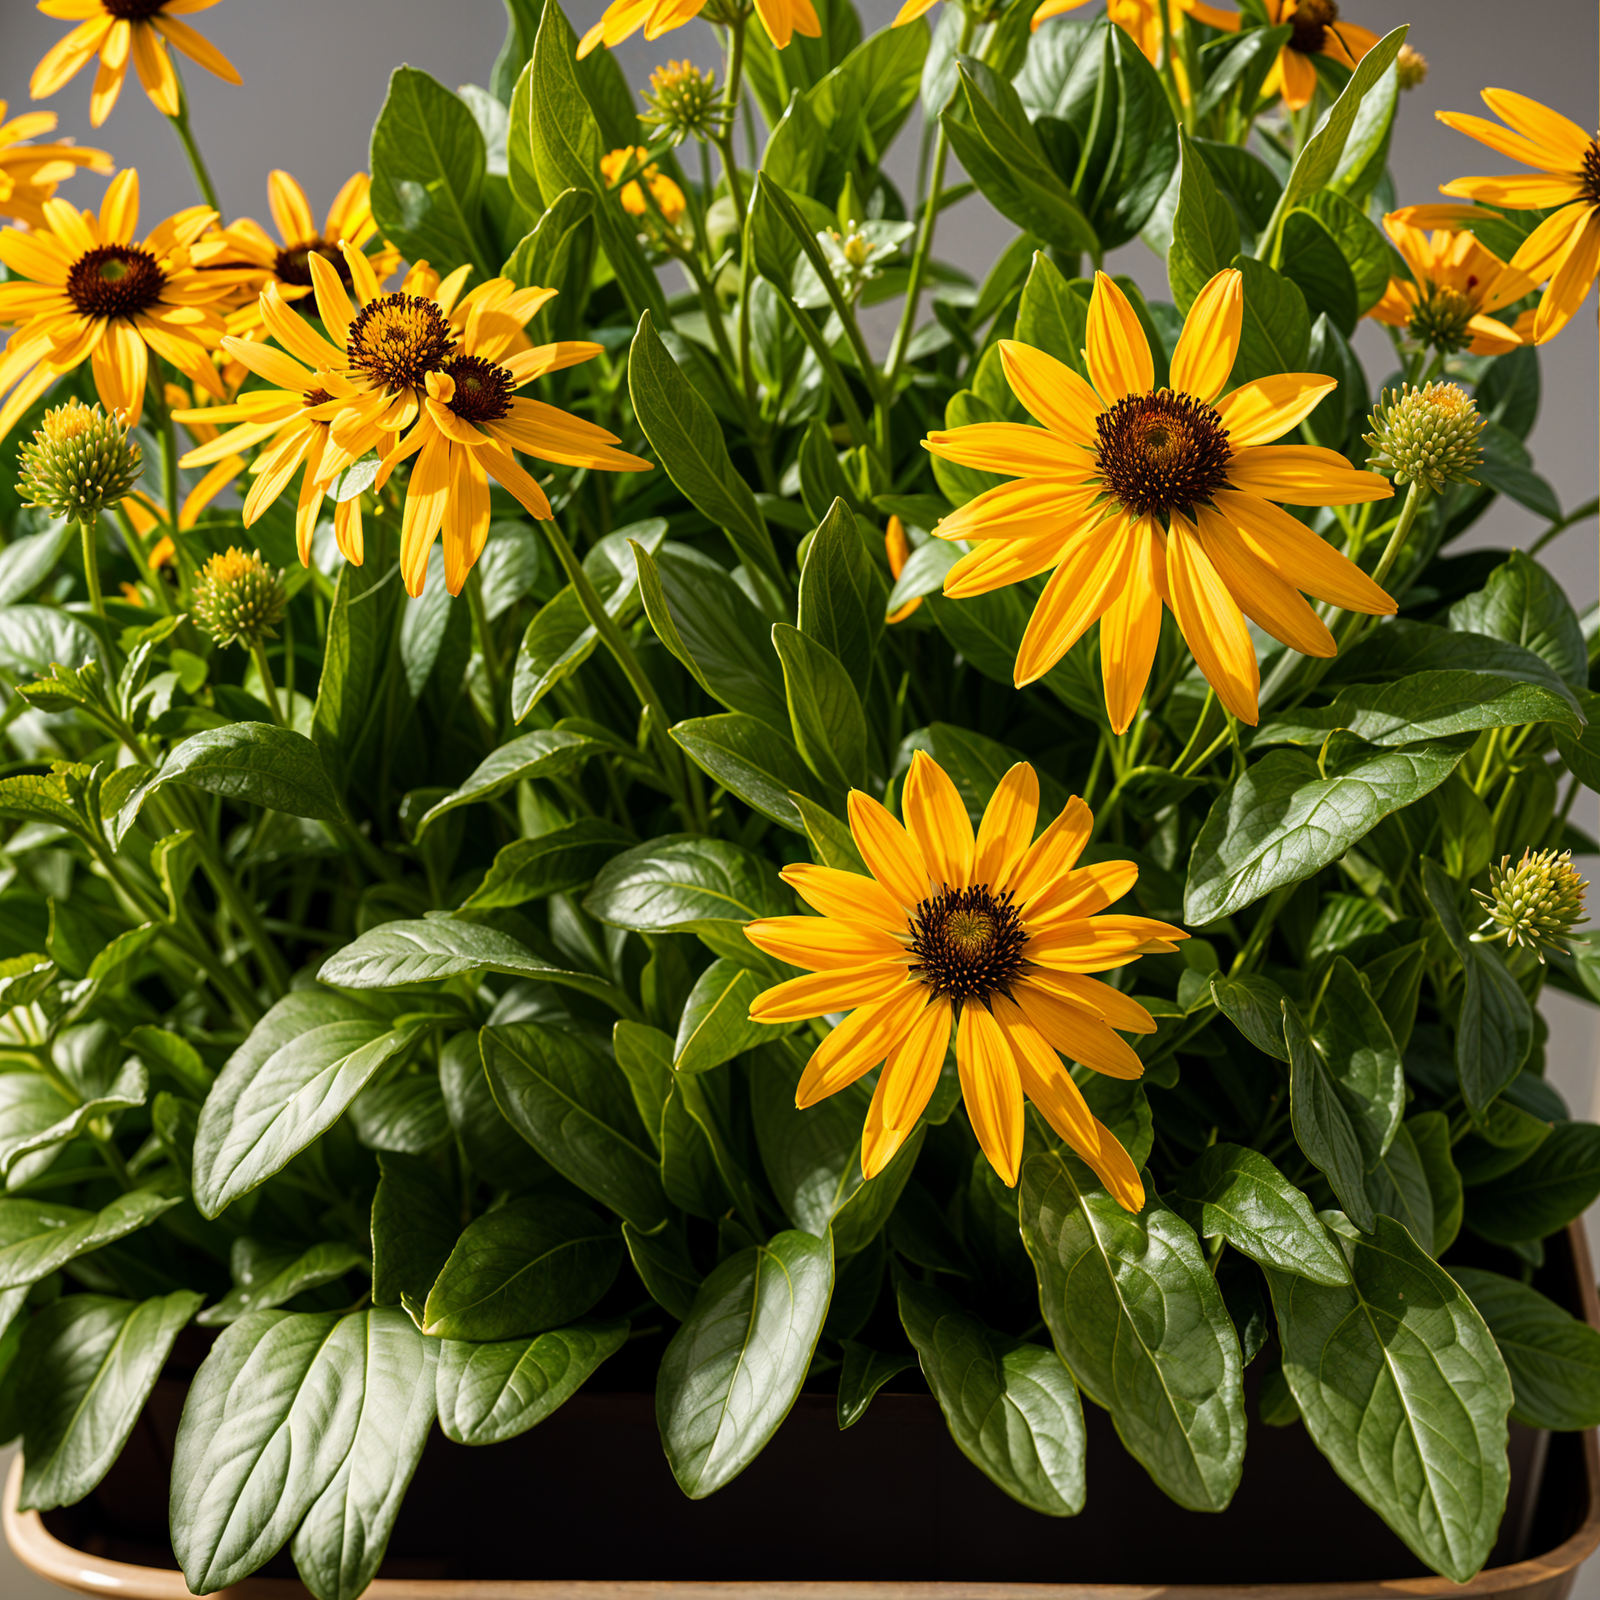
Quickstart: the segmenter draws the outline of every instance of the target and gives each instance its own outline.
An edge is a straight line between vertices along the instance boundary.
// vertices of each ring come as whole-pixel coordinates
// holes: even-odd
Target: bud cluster
[[[1527,850],[1514,867],[1508,854],[1490,870],[1490,891],[1473,891],[1489,913],[1478,932],[1492,939],[1503,936],[1508,943],[1533,948],[1543,964],[1543,947],[1562,949],[1561,941],[1584,917],[1584,892],[1588,886],[1571,863],[1571,852],[1549,849],[1534,853]]]
[[[1398,484],[1420,483],[1436,495],[1452,482],[1476,483],[1470,475],[1482,462],[1480,437],[1484,424],[1470,395],[1454,383],[1431,383],[1419,390],[1403,384],[1398,398],[1386,389],[1369,418],[1373,432],[1363,436],[1371,451],[1366,466],[1392,478]]]
[[[282,620],[287,602],[283,572],[264,561],[258,549],[248,555],[235,547],[209,558],[194,586],[192,609],[196,622],[221,645],[239,643],[252,650],[274,635],[275,626]]]
[[[142,472],[141,451],[130,435],[121,413],[105,414],[98,405],[87,406],[75,399],[45,413],[41,426],[19,453],[21,472],[18,487],[25,503],[47,510],[54,517],[94,523],[103,510],[120,502],[131,490]]]
[[[678,145],[690,137],[713,142],[723,132],[723,111],[715,94],[715,74],[712,70],[700,71],[688,60],[667,63],[651,72],[650,89],[642,94],[648,111],[639,119],[647,127],[658,131],[669,144]]]

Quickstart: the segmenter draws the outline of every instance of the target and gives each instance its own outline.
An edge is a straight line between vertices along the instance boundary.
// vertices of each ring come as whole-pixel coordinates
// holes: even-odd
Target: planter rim
[[[780,1600],[1235,1600],[1371,1600],[1375,1597],[1485,1596],[1512,1592],[1566,1594],[1574,1570],[1600,1546],[1600,1435],[1591,1427],[1582,1434],[1588,1501],[1583,1521],[1567,1539],[1549,1551],[1506,1566],[1484,1570],[1463,1586],[1443,1577],[1391,1580],[1217,1585],[799,1581],[700,1581],[483,1579],[375,1579],[362,1600],[656,1600],[731,1600],[755,1594]],[[119,1600],[192,1600],[182,1572],[109,1560],[78,1550],[53,1536],[39,1512],[19,1510],[23,1462],[20,1452],[11,1463],[0,1511],[6,1541],[20,1562],[42,1579],[75,1593]],[[1600,1329],[1600,1304],[1582,1218],[1567,1227],[1586,1322]],[[251,1578],[218,1592],[218,1600],[311,1600],[299,1580]]]

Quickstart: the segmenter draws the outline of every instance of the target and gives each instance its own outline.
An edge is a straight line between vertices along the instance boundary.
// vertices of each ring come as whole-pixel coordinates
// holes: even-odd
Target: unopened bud
[[[1408,44],[1402,44],[1396,59],[1396,66],[1399,88],[1405,91],[1418,87],[1425,81],[1428,71],[1428,63],[1425,56]]]
[[[128,428],[120,413],[105,414],[98,405],[86,406],[74,398],[67,405],[45,412],[42,424],[20,451],[19,491],[26,503],[48,511],[52,516],[93,523],[103,510],[120,502],[134,486],[142,471],[141,451],[128,435]]]
[[[1484,425],[1471,396],[1454,383],[1432,383],[1418,390],[1405,385],[1396,399],[1386,389],[1369,419],[1373,432],[1363,436],[1371,451],[1366,466],[1392,478],[1398,484],[1420,483],[1436,495],[1452,482],[1476,483],[1470,473],[1483,461],[1479,439]]]
[[[275,636],[274,629],[283,617],[287,602],[282,571],[265,562],[257,550],[248,555],[232,546],[225,553],[212,556],[205,565],[195,585],[191,609],[198,624],[221,645],[239,643],[250,649]]]
[[[1543,964],[1543,947],[1564,948],[1562,941],[1585,915],[1584,892],[1588,886],[1571,862],[1571,852],[1548,849],[1534,854],[1528,850],[1514,867],[1508,854],[1490,870],[1490,891],[1473,891],[1489,913],[1478,935],[1534,949]]]
[[[688,60],[667,63],[651,72],[650,89],[642,95],[648,109],[640,120],[644,125],[655,129],[673,145],[693,136],[703,141],[717,139],[722,133],[722,111],[715,94],[715,74],[710,70],[700,71]]]

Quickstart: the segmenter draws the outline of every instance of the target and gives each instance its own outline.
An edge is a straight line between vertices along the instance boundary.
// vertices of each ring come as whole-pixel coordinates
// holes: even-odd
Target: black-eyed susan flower
[[[1321,55],[1353,71],[1363,57],[1379,42],[1376,33],[1340,18],[1337,0],[1263,0],[1267,27],[1289,24],[1293,30],[1263,84],[1264,97],[1280,96],[1285,107],[1292,111],[1301,110],[1313,99],[1318,82],[1313,57]],[[1237,31],[1241,24],[1240,14],[1213,11],[1207,7],[1209,14],[1200,19],[1227,31]]]
[[[677,184],[652,163],[646,163],[647,152],[643,147],[627,146],[610,151],[601,160],[602,176],[614,190],[621,183],[619,197],[623,210],[631,216],[642,218],[650,214],[651,206],[640,186],[640,177],[648,184],[655,208],[670,227],[676,225],[686,211],[686,198]],[[625,183],[620,181],[629,173],[634,174]]]
[[[381,465],[384,474],[408,455],[416,457],[407,489],[401,536],[401,571],[409,594],[423,592],[431,543],[442,528],[446,588],[457,595],[485,546],[490,520],[489,477],[502,485],[536,518],[549,519],[552,510],[541,487],[515,459],[513,450],[555,463],[611,471],[651,470],[650,462],[616,449],[618,437],[595,424],[515,392],[535,379],[593,358],[603,347],[576,340],[513,350],[529,317],[551,294],[543,289],[516,290],[509,279],[496,279],[476,291],[456,347],[425,379],[427,394],[414,428]]]
[[[1107,0],[1105,14],[1108,20],[1128,34],[1152,64],[1159,62],[1163,46],[1163,30],[1158,0]],[[1226,30],[1236,30],[1239,25],[1238,15],[1217,10],[1201,0],[1168,0],[1168,26],[1174,34],[1183,26],[1185,17],[1193,17],[1195,21]],[[1051,18],[1082,8],[1090,0],[1043,0],[1031,17],[1031,27],[1034,31]],[[935,0],[908,0],[895,22],[910,20],[929,9]],[[1174,57],[1172,63],[1183,93],[1187,99],[1187,77],[1181,57]]]
[[[352,283],[350,270],[340,247],[343,242],[362,252],[378,233],[370,208],[370,177],[357,172],[340,188],[320,229],[303,188],[289,172],[276,168],[268,177],[269,209],[279,237],[275,241],[259,223],[245,217],[202,239],[195,247],[195,261],[205,266],[237,265],[255,268],[242,302],[228,317],[228,333],[248,337],[261,327],[259,292],[269,282],[276,283],[284,301],[293,302],[312,294],[313,284],[308,259],[316,253],[330,265],[348,291]],[[379,283],[389,278],[401,261],[399,251],[387,245],[368,258]]]
[[[25,232],[9,228],[0,233],[0,257],[14,277],[0,286],[0,323],[17,327],[0,358],[0,394],[11,391],[0,411],[0,439],[56,377],[90,360],[99,397],[108,410],[120,410],[134,426],[142,413],[151,350],[193,382],[221,397],[223,390],[211,354],[225,331],[216,305],[234,290],[233,274],[196,270],[189,248],[215,216],[207,206],[188,207],[136,242],[139,190],[137,172],[128,168],[111,181],[98,213],[78,210],[59,198],[44,202],[45,226]]]
[[[1470,233],[1441,227],[1430,232],[1411,224],[1403,211],[1386,215],[1383,224],[1412,274],[1411,280],[1392,278],[1382,297],[1367,314],[1379,322],[1404,329],[1415,342],[1447,354],[1466,348],[1474,355],[1499,355],[1524,342],[1516,328],[1488,315],[1533,291],[1533,280],[1501,260]]]
[[[695,19],[704,7],[704,0],[612,0],[599,20],[584,35],[576,51],[580,60],[602,44],[611,49],[643,28],[646,40],[652,40]],[[814,38],[821,36],[821,26],[811,0],[755,0],[755,11],[775,48],[786,49],[795,33]]]
[[[98,55],[99,65],[91,97],[91,123],[99,128],[119,97],[130,59],[152,103],[165,115],[176,118],[181,108],[181,89],[167,50],[168,43],[221,79],[238,86],[241,77],[224,55],[179,16],[210,8],[218,0],[38,0],[38,9],[46,15],[79,24],[48,51],[31,76],[30,91],[34,99],[50,97]]]
[[[1022,1155],[1024,1098],[1030,1100],[1126,1209],[1137,1212],[1145,1202],[1142,1184],[1130,1156],[1089,1110],[1061,1056],[1116,1078],[1139,1078],[1143,1063],[1118,1032],[1150,1033],[1156,1026],[1143,1007],[1091,974],[1126,965],[1145,953],[1173,950],[1184,931],[1143,917],[1099,914],[1130,890],[1139,870],[1131,861],[1075,865],[1090,837],[1093,814],[1076,796],[1035,840],[1039,782],[1026,762],[1012,767],[994,791],[976,835],[955,784],[931,758],[918,751],[905,781],[903,827],[881,803],[856,790],[849,797],[850,828],[871,877],[804,863],[784,868],[783,879],[822,916],[769,917],[746,925],[747,937],[765,952],[808,971],[761,994],[750,1009],[757,1022],[797,1021],[848,1011],[813,1054],[798,1085],[796,1105],[809,1107],[884,1063],[863,1130],[862,1169],[868,1179],[883,1169],[913,1130],[941,1073],[952,1034],[965,1106],[982,1150],[1006,1185],[1015,1185]]]
[[[900,577],[910,556],[910,547],[902,520],[892,514],[888,521],[885,537],[885,550],[892,577],[897,581]],[[886,617],[886,624],[893,625],[903,621],[918,609],[922,602],[922,597],[917,595]]]
[[[1148,679],[1166,602],[1202,671],[1230,711],[1252,725],[1257,721],[1258,665],[1244,616],[1303,654],[1333,655],[1334,640],[1300,592],[1370,615],[1393,613],[1396,604],[1352,562],[1275,504],[1338,505],[1388,498],[1391,485],[1326,448],[1271,444],[1297,425],[1336,384],[1320,373],[1285,374],[1253,380],[1224,395],[1239,347],[1243,304],[1240,272],[1225,268],[1202,289],[1189,314],[1171,363],[1171,388],[1156,390],[1150,347],[1130,303],[1110,278],[1098,273],[1088,316],[1086,357],[1093,384],[1051,356],[1019,342],[1000,342],[1005,374],[1018,400],[1042,426],[986,422],[928,435],[925,448],[947,460],[1020,480],[988,490],[941,521],[936,535],[979,542],[948,573],[943,592],[957,599],[1051,572],[1020,644],[1014,675],[1019,688],[1048,672],[1097,620],[1110,726],[1119,734],[1131,723]]]
[[[1441,193],[1511,210],[1557,209],[1531,232],[1509,263],[1538,283],[1549,282],[1533,320],[1533,343],[1546,343],[1565,326],[1586,296],[1600,266],[1600,141],[1568,118],[1523,95],[1500,89],[1485,89],[1482,98],[1507,126],[1471,115],[1440,111],[1435,115],[1451,127],[1536,170],[1531,174],[1463,177],[1441,187]]]
[[[54,112],[30,112],[7,120],[7,102],[0,98],[0,213],[37,228],[44,224],[43,203],[54,195],[55,187],[81,168],[108,175],[114,168],[110,153],[65,141],[35,144],[38,135],[53,131],[58,121]]]

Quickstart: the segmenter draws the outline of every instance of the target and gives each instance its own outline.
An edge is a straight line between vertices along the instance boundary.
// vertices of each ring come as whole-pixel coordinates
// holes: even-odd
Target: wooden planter
[[[778,1435],[742,1478],[708,1501],[688,1502],[676,1488],[660,1452],[649,1393],[580,1393],[545,1424],[511,1442],[477,1453],[433,1435],[417,1472],[370,1600],[647,1600],[726,1600],[749,1593],[808,1600],[1051,1600],[1356,1600],[1360,1597],[1490,1595],[1558,1600],[1571,1592],[1579,1565],[1600,1545],[1600,1450],[1595,1433],[1553,1435],[1512,1425],[1512,1486],[1499,1540],[1484,1572],[1464,1587],[1427,1573],[1378,1517],[1346,1491],[1301,1428],[1270,1429],[1253,1419],[1243,1481],[1228,1512],[1211,1517],[1172,1506],[1121,1448],[1105,1415],[1089,1405],[1089,1505],[1076,1519],[1046,1519],[1013,1503],[958,1454],[928,1394],[883,1394],[849,1434],[837,1432],[832,1394],[804,1393]],[[23,1564],[62,1588],[118,1600],[184,1600],[189,1593],[166,1544],[167,1465],[186,1384],[164,1378],[116,1467],[81,1505],[45,1515],[19,1512],[20,1459],[5,1486],[5,1537]],[[1600,1328],[1593,1270],[1581,1222],[1551,1244],[1537,1286]],[[285,1554],[225,1595],[235,1600],[307,1600]]]

